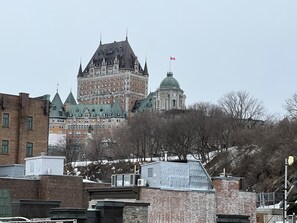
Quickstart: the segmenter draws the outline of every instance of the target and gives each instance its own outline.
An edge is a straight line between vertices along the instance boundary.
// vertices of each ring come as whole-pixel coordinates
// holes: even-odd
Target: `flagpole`
[[[171,59],[170,57],[169,64],[169,72],[171,72]]]

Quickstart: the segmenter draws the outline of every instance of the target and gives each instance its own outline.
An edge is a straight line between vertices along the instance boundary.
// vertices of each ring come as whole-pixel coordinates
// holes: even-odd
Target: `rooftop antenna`
[[[128,41],[128,28],[126,28],[126,41]]]
[[[100,46],[102,43],[102,33],[100,33]]]

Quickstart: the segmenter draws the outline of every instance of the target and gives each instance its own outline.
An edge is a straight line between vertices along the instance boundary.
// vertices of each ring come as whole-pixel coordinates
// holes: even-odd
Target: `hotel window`
[[[9,141],[7,140],[2,140],[2,145],[1,154],[8,154],[9,152]]]
[[[2,124],[3,127],[9,127],[9,114],[7,113],[3,113],[3,117]]]
[[[33,128],[33,117],[32,116],[28,116],[27,119],[28,130],[32,130]]]
[[[26,157],[30,157],[33,156],[33,143],[29,143],[28,141],[26,149]]]

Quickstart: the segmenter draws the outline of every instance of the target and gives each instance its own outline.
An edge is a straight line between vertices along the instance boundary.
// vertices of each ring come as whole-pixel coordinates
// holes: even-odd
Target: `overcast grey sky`
[[[64,102],[71,89],[76,97],[76,77],[80,61],[84,68],[99,45],[101,32],[103,43],[124,40],[127,27],[129,42],[142,65],[147,57],[149,73],[149,90],[155,91],[169,69],[169,56],[177,58],[172,63],[172,72],[187,96],[187,105],[203,101],[216,103],[220,97],[229,92],[243,90],[263,102],[269,113],[284,115],[283,102],[292,96],[297,90],[297,0],[184,0],[149,0],[110,0],[106,1],[94,0],[10,0],[1,2],[0,13],[0,40],[1,92],[12,94],[27,92],[32,97],[48,94],[53,98],[59,82],[59,92]]]

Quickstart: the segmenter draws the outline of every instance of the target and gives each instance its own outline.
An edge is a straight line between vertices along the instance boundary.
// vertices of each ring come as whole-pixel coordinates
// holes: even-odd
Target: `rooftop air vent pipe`
[[[164,161],[167,162],[167,151],[164,151]]]

